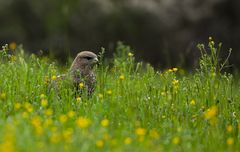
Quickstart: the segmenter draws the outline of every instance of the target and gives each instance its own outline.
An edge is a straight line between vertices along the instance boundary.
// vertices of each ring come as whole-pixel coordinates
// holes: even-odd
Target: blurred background
[[[57,58],[62,63],[66,62],[67,56],[75,56],[80,50],[92,50],[97,53],[103,46],[106,50],[107,57],[111,57],[116,47],[117,41],[121,41],[125,44],[130,45],[138,61],[143,60],[150,63],[157,68],[164,68],[176,66],[184,67],[189,69],[195,66],[200,53],[196,47],[197,43],[207,43],[209,35],[213,37],[216,43],[223,42],[222,57],[226,57],[228,53],[228,48],[232,48],[233,50],[229,63],[234,64],[234,69],[240,69],[240,44],[240,1],[236,0],[135,0],[44,0],[40,1],[26,0],[0,0],[0,44],[3,45],[7,43],[15,42],[18,44],[22,44],[27,51],[37,53],[42,50],[44,54],[50,54]]]

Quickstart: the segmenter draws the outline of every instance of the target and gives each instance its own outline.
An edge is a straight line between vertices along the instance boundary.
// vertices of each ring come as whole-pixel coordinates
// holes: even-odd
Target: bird
[[[95,64],[96,65],[98,62],[98,58],[96,54],[90,51],[83,51],[79,52],[73,61],[70,68],[70,74],[74,84],[78,93],[82,94],[84,89],[85,90],[86,90],[87,95],[90,96],[94,93],[96,85],[96,75],[94,69],[93,69]],[[81,83],[84,86],[80,86]],[[82,87],[84,88],[81,88]]]

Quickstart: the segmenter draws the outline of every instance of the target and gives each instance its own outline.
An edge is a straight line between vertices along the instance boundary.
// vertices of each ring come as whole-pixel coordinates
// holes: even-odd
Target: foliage
[[[117,48],[117,52],[111,66],[104,64],[104,48],[101,54],[101,62],[97,70],[98,85],[95,93],[91,98],[75,96],[74,90],[68,79],[58,79],[57,75],[61,74],[59,66],[48,61],[48,58],[39,57],[35,55],[26,55],[21,46],[10,48],[6,45],[0,52],[0,108],[0,151],[233,151],[239,149],[239,104],[240,94],[237,82],[231,74],[222,74],[216,71],[217,58],[203,52],[200,64],[200,69],[190,75],[184,75],[181,68],[172,68],[165,71],[155,71],[149,64],[145,69],[141,63],[136,63],[131,48],[120,43]],[[217,49],[213,45],[211,49]]]
[[[222,45],[222,43],[219,43],[217,48],[216,46],[215,48],[215,43],[212,38],[213,37],[209,37],[208,50],[206,49],[205,48],[204,44],[198,44],[198,47],[201,53],[200,66],[200,70],[205,73],[211,73],[213,72],[219,74],[223,68],[228,67],[227,64],[229,58],[231,54],[232,49],[229,49],[229,53],[226,59],[221,63],[220,58],[220,53]],[[209,49],[210,54],[209,56],[208,51]]]

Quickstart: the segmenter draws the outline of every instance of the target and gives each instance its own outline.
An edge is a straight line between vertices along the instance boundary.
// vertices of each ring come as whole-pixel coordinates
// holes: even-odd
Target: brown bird
[[[83,85],[83,90],[85,90],[87,91],[87,95],[91,95],[94,92],[96,83],[96,75],[93,69],[94,66],[98,61],[97,55],[95,53],[88,51],[83,51],[79,53],[78,53],[72,64],[70,68],[70,72],[74,83],[77,89],[78,92],[79,90],[81,94],[82,92],[82,88],[78,87],[81,82]]]

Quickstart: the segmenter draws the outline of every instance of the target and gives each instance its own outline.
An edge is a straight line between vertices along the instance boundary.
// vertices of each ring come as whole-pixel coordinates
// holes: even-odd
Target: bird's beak
[[[98,61],[98,58],[94,58],[93,61],[93,63],[98,63],[99,59]]]

